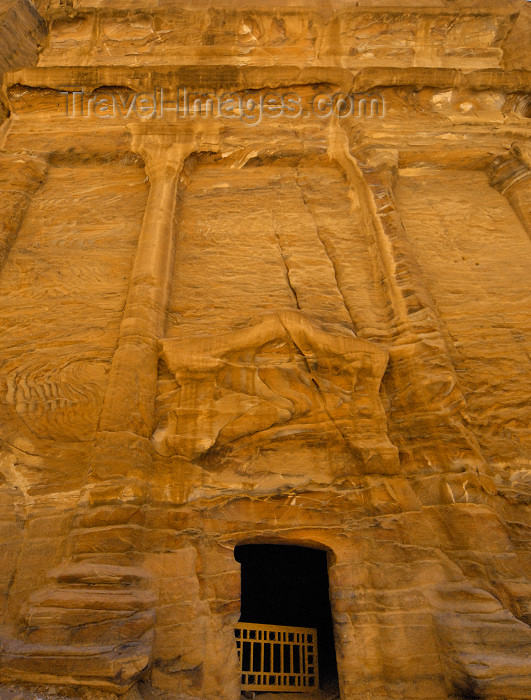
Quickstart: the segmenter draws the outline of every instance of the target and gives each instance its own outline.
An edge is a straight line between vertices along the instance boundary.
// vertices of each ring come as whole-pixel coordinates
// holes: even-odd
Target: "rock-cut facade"
[[[530,4],[524,0],[474,2],[443,0],[400,2],[316,0],[296,2],[215,0],[5,0],[0,9],[0,697],[141,698],[239,700],[242,688],[235,634],[242,604],[238,545],[299,546],[326,551],[338,683],[334,697],[344,700],[525,700],[531,698],[530,465],[531,429],[531,127]]]

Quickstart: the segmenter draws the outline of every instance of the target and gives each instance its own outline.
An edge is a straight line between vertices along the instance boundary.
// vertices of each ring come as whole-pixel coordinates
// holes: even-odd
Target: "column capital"
[[[137,153],[143,158],[147,174],[151,182],[171,176],[179,175],[186,158],[194,151],[196,146],[194,136],[189,135],[181,136],[173,136],[148,134],[150,135],[140,135],[133,137],[132,150]]]
[[[382,147],[372,147],[363,150],[361,159],[367,167],[382,171],[386,171],[393,175],[397,173],[399,161],[399,154],[397,149],[386,148]]]
[[[397,149],[376,145],[368,145],[357,151],[355,156],[361,169],[366,172],[369,171],[374,171],[382,177],[382,182],[384,182],[393,188],[398,174],[399,162],[399,153]]]
[[[495,157],[487,169],[487,173],[490,185],[503,194],[507,193],[516,185],[521,182],[531,179],[531,150],[527,144],[517,142],[512,144],[511,148],[506,154]]]

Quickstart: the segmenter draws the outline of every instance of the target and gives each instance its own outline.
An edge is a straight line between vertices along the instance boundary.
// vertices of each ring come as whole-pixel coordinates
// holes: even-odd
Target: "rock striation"
[[[234,628],[240,617],[241,579],[234,549],[243,544],[298,545],[326,550],[338,677],[312,696],[345,700],[527,700],[531,697],[530,464],[531,432],[531,320],[529,260],[531,249],[531,69],[529,51],[531,5],[524,0],[410,0],[406,2],[323,0],[288,2],[84,0],[7,0],[0,9],[0,540],[0,698],[239,700],[241,692]]]

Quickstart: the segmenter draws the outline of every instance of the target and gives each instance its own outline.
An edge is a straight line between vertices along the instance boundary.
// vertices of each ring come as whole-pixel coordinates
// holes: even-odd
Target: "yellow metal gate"
[[[316,629],[248,623],[238,623],[235,629],[235,634],[241,673],[241,686],[243,690],[260,690],[290,692],[307,692],[318,688],[317,634]]]

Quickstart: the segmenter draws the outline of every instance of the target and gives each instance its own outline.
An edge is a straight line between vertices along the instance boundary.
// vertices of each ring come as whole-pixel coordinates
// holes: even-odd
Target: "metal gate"
[[[241,673],[241,690],[260,690],[290,692],[307,692],[318,689],[317,633],[315,629],[239,622],[235,629],[235,634]]]

